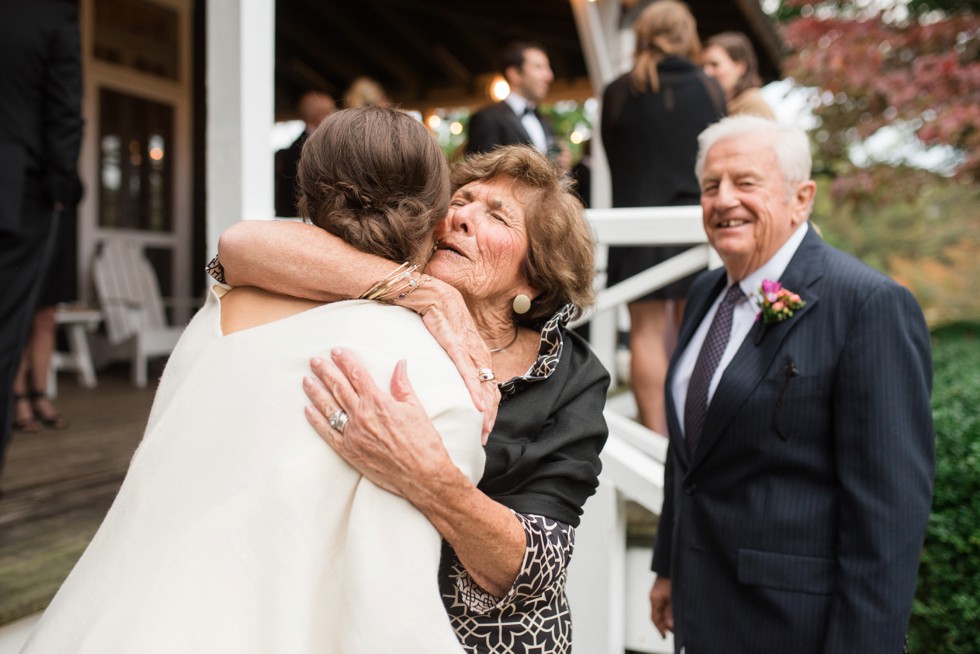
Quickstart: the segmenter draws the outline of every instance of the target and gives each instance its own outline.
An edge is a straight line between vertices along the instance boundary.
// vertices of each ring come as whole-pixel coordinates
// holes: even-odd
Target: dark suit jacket
[[[296,181],[299,161],[301,156],[303,145],[309,134],[305,129],[298,138],[287,148],[277,151],[275,155],[275,208],[276,216],[283,217],[296,217],[300,215],[297,205],[297,185]]]
[[[0,2],[0,150],[0,230],[18,232],[26,202],[32,208],[43,207],[49,211],[56,204],[67,204],[71,197],[76,175],[76,165],[81,136],[81,75],[77,10],[71,5],[54,0],[32,0],[28,2]]]
[[[467,154],[490,151],[499,145],[532,144],[531,139],[518,116],[506,102],[502,101],[477,111],[470,119],[467,142],[465,152]],[[542,116],[541,120],[548,144],[548,154],[555,149],[553,126],[547,119]]]
[[[918,563],[930,507],[934,466],[934,433],[930,409],[931,363],[929,336],[919,306],[909,292],[886,277],[824,243],[811,228],[780,280],[784,287],[800,294],[807,304],[786,321],[769,325],[755,324],[722,377],[709,407],[698,451],[690,457],[678,430],[684,409],[675,406],[670,390],[678,358],[727,280],[723,269],[703,273],[690,290],[677,349],[666,380],[670,442],[666,472],[664,504],[653,559],[653,571],[672,579],[675,643],[689,654],[744,653],[901,653],[915,589]]]
[[[0,465],[2,469],[11,421],[11,385],[29,329],[41,278],[49,259],[56,222],[55,207],[68,205],[73,198],[82,122],[80,114],[81,76],[77,9],[57,0],[0,1]]]

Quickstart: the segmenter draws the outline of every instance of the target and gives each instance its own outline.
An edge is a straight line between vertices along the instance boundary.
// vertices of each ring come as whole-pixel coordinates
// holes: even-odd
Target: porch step
[[[649,604],[649,592],[655,576],[650,567],[653,552],[652,547],[627,547],[626,557],[625,604],[625,638],[626,654],[673,654],[673,642],[672,635],[668,634],[666,639],[661,637],[651,622]]]

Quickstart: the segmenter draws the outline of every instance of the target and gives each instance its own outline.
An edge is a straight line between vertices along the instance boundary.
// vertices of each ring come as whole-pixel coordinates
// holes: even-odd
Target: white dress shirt
[[[544,127],[537,115],[526,110],[534,108],[524,97],[518,94],[511,92],[504,100],[513,110],[520,119],[524,127],[531,139],[534,146],[543,154],[547,154],[547,138]]]
[[[745,296],[734,308],[730,338],[709,385],[707,402],[709,406],[714,393],[726,368],[732,361],[755,322],[760,309],[760,289],[763,280],[779,280],[809,229],[805,221],[789,238],[768,262],[739,282],[740,287]],[[689,384],[699,354],[710,326],[725,294],[732,283],[731,278],[707,312],[678,361],[671,387],[682,436],[684,428],[684,408]]]

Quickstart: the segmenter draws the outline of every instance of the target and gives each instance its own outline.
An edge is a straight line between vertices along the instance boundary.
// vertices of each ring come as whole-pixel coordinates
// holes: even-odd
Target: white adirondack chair
[[[93,282],[104,315],[108,344],[132,360],[132,382],[139,387],[146,387],[148,358],[169,355],[185,327],[169,325],[155,272],[145,255],[140,244],[131,239],[121,237],[104,240],[93,264]]]

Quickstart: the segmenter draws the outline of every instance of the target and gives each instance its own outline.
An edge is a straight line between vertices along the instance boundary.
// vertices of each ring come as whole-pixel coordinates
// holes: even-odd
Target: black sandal
[[[20,402],[26,402],[31,409],[32,416],[25,418],[17,418],[16,413],[12,425],[13,430],[28,433],[37,433],[43,430],[43,425],[34,414],[34,409],[32,404],[30,395],[20,394],[14,394],[15,405]]]
[[[31,391],[29,395],[34,415],[37,421],[45,427],[56,429],[64,429],[68,427],[67,421],[60,415],[56,412],[47,413],[41,410],[39,404],[39,400],[47,398],[45,394],[39,391]]]

